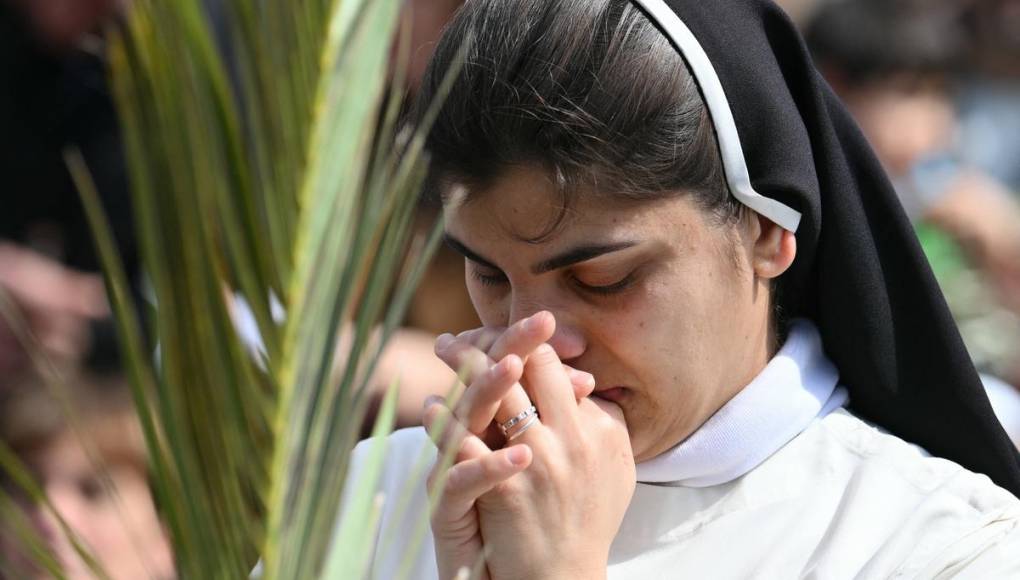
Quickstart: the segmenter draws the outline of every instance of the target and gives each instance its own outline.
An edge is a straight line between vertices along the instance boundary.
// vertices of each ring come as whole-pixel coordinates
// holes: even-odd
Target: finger
[[[460,340],[451,334],[445,334],[436,340],[436,355],[451,368],[459,371],[465,383],[471,384],[492,366],[489,356]],[[505,392],[502,403],[498,407],[495,413],[497,423],[504,423],[524,410],[531,406],[531,401],[518,381],[510,386],[509,390]],[[483,435],[483,430],[471,431],[477,435]],[[469,386],[464,393],[464,397],[472,390]],[[486,439],[495,446],[494,440]],[[467,414],[472,414],[468,409]]]
[[[578,415],[583,418],[580,423],[587,429],[595,431],[588,433],[596,435],[594,441],[603,449],[616,449],[633,460],[629,431],[625,416],[621,408],[613,402],[597,398],[590,398],[581,402],[578,406]],[[593,441],[586,437],[578,437],[577,440],[587,439]]]
[[[460,453],[463,442],[468,435],[466,428],[460,423],[449,409],[441,402],[439,397],[430,397],[426,402],[422,417],[422,423],[427,433],[442,455],[449,452]]]
[[[465,390],[464,398],[472,390],[471,385],[482,378],[492,364],[488,356],[473,346],[457,339],[451,335],[447,334],[437,339],[436,348],[436,355],[452,369],[459,371],[463,381],[470,386]],[[515,416],[525,409],[531,406],[531,400],[519,382],[510,386],[508,391],[504,392],[502,402],[495,411],[494,417],[497,422],[502,423]],[[473,415],[469,406],[458,406],[459,416]],[[483,435],[484,428],[471,431],[477,435]]]
[[[471,432],[479,435],[485,432],[495,418],[502,402],[514,387],[520,388],[518,384],[522,376],[524,364],[519,356],[509,355],[501,361],[492,366],[469,387],[454,410],[455,417]]]
[[[454,464],[486,456],[492,452],[490,448],[479,437],[469,434],[463,440],[457,455],[454,460]]]
[[[555,331],[555,317],[545,311],[541,311],[525,319],[520,320],[508,329],[497,341],[489,351],[490,358],[511,353],[521,356],[526,363],[528,355],[541,344],[549,339]],[[595,390],[595,377],[589,373],[564,365],[573,388],[575,401],[580,401],[587,397]]]
[[[527,358],[536,347],[550,339],[555,331],[555,319],[549,312],[541,311],[517,322],[504,332],[487,351],[491,358],[498,360],[510,354],[515,354],[521,357],[526,363]]]
[[[575,400],[579,402],[591,395],[595,388],[596,383],[594,376],[590,373],[576,369],[564,364],[563,366],[569,377],[574,391]]]
[[[430,396],[426,402],[422,420],[423,425],[433,442],[437,444],[441,457],[452,450],[456,453],[452,460],[456,463],[485,456],[491,452],[489,448],[483,440],[469,433],[465,429],[442,403],[442,398],[437,396]]]
[[[571,382],[563,365],[552,346],[544,343],[535,349],[525,365],[524,380],[528,392],[539,411],[544,423],[551,426],[569,424],[573,423],[576,419],[578,405]]]
[[[516,445],[487,454],[483,457],[473,459],[454,465],[445,473],[445,482],[437,510],[444,517],[458,517],[473,508],[476,500],[497,485],[526,469],[531,462],[532,456],[530,448],[525,445]]]
[[[104,284],[99,276],[78,273],[39,253],[9,244],[5,244],[0,250],[0,263],[3,267],[3,281],[8,290],[29,308],[51,311],[63,311],[80,316],[94,318],[106,315],[108,311]]]
[[[459,340],[466,342],[487,353],[495,342],[507,331],[507,327],[497,326],[487,326],[459,333],[456,337]]]
[[[489,356],[469,343],[458,339],[449,334],[445,334],[437,338],[435,349],[436,356],[441,360],[459,376],[465,385],[470,385],[481,377],[490,368],[493,363]]]
[[[607,400],[599,398],[588,398],[579,406],[581,413],[600,413],[606,415],[616,422],[626,428],[626,421],[622,409],[617,404]]]
[[[110,314],[110,308],[106,294],[105,285],[101,277],[97,275],[71,273],[67,280],[69,292],[78,298],[69,302],[70,310],[76,314],[90,318],[101,318]]]
[[[517,355],[526,364],[528,358],[536,348],[550,338],[555,331],[555,320],[550,312],[541,311],[515,323],[500,336],[488,351],[489,356],[498,360],[511,354]],[[522,386],[513,386],[496,411],[495,417],[497,422],[502,424],[532,405],[532,400]]]

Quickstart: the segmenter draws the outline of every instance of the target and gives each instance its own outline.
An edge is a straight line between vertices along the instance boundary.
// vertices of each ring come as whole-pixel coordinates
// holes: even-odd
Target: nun
[[[444,98],[429,135],[430,188],[443,202],[447,243],[465,257],[469,292],[483,328],[437,339],[436,354],[464,377],[462,394],[426,402],[424,426],[359,444],[348,473],[361,474],[378,444],[388,449],[378,487],[384,500],[370,577],[450,578],[473,571],[483,578],[1020,578],[1020,461],[991,408],[895,193],[856,125],[819,75],[792,23],[769,0],[469,0],[448,25],[422,85],[421,102]],[[442,85],[450,69],[460,67],[448,91]]]

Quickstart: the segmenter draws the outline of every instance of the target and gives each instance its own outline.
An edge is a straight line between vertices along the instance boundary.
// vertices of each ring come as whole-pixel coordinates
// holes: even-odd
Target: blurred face
[[[103,477],[72,432],[65,432],[28,459],[27,465],[35,474],[42,489],[53,506],[113,580],[144,578],[164,579],[174,577],[171,551],[151,498],[144,469],[141,465],[103,459],[108,462],[108,473],[114,492],[103,482]],[[23,498],[23,510],[53,557],[60,562],[67,577],[74,580],[94,577],[78,555],[56,520],[48,510]],[[0,557],[13,562],[19,578],[50,578],[49,574],[32,564],[22,550],[16,549],[13,536],[6,537],[0,524]]]
[[[57,48],[64,48],[74,45],[87,33],[96,29],[103,21],[128,5],[130,0],[14,0],[24,8],[42,40]]]
[[[950,147],[956,127],[956,121],[952,103],[944,92],[934,87],[922,88],[902,86],[895,82],[864,87],[846,94],[846,103],[886,169],[894,178],[908,173],[914,164],[927,156],[941,152]]]
[[[485,326],[505,326],[544,309],[556,317],[557,331],[550,342],[564,362],[595,375],[597,396],[618,404],[625,413],[636,461],[651,459],[686,438],[765,367],[770,355],[768,274],[760,257],[763,234],[754,215],[734,225],[719,225],[684,194],[657,201],[621,204],[581,195],[572,200],[565,219],[552,235],[533,242],[558,217],[560,198],[546,174],[530,167],[509,171],[488,190],[472,193],[468,202],[448,202],[445,212],[450,243],[466,255],[467,284],[474,305]]]

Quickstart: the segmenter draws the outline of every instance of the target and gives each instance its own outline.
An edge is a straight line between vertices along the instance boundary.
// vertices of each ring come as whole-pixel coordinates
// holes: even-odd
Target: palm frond
[[[397,139],[402,86],[390,83],[390,55],[399,27],[400,0],[225,0],[221,14],[202,0],[137,0],[123,28],[113,32],[109,50],[111,81],[120,114],[142,261],[153,300],[152,341],[147,340],[93,184],[79,155],[69,151],[67,158],[96,237],[137,410],[150,455],[155,493],[171,537],[181,578],[244,578],[260,557],[264,579],[343,578],[361,575],[367,563],[366,531],[378,525],[379,503],[373,492],[385,449],[374,450],[337,526],[349,452],[359,436],[372,374],[387,339],[397,328],[428,257],[439,241],[438,227],[428,236],[412,235],[416,196],[426,172],[421,133]],[[256,320],[261,348],[254,354],[237,332],[233,311],[242,300]],[[383,403],[374,432],[381,435],[393,428],[396,385]],[[337,353],[342,329],[352,337],[344,352]],[[41,563],[58,575],[57,564],[36,551]]]

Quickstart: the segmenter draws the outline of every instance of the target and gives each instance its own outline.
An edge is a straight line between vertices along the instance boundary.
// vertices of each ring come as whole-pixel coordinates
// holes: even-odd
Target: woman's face
[[[625,413],[636,461],[651,459],[686,438],[762,370],[770,357],[769,312],[769,271],[763,239],[769,237],[754,215],[731,225],[720,225],[684,195],[648,202],[612,203],[579,194],[572,200],[564,222],[551,236],[534,242],[559,215],[560,197],[545,173],[533,168],[517,168],[507,173],[485,191],[474,192],[467,203],[449,202],[445,210],[449,241],[466,256],[467,284],[474,305],[485,326],[505,326],[544,309],[555,315],[557,330],[550,342],[565,363],[595,375],[596,395],[617,403]]]

